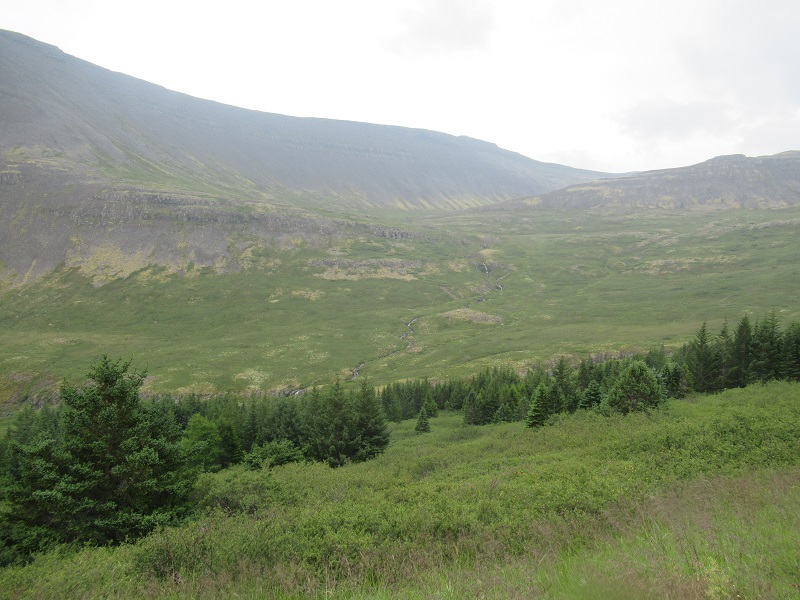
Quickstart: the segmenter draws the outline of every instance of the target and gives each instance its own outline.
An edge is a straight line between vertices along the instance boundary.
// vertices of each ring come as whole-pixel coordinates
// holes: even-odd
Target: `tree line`
[[[65,543],[104,545],[132,540],[158,527],[177,521],[189,511],[189,494],[199,473],[221,469],[240,462],[255,470],[295,461],[322,461],[333,467],[369,459],[384,451],[389,440],[383,409],[372,386],[364,381],[358,389],[344,390],[339,381],[325,390],[314,390],[303,398],[243,398],[233,395],[203,400],[193,395],[185,398],[163,397],[144,402],[139,394],[145,375],[130,368],[130,362],[112,361],[106,355],[87,372],[88,383],[81,387],[62,383],[58,406],[21,410],[0,444],[0,485],[3,495],[0,505],[0,565],[24,561],[34,553]]]
[[[691,340],[670,354],[662,348],[622,358],[586,358],[576,363],[562,357],[549,367],[539,366],[521,374],[512,369],[499,367],[486,369],[474,376],[431,383],[425,379],[393,383],[383,388],[379,395],[388,419],[396,421],[415,417],[425,405],[427,417],[435,416],[435,409],[462,410],[465,424],[483,425],[500,422],[525,420],[531,426],[544,424],[551,415],[592,408],[605,412],[627,412],[651,408],[666,398],[680,398],[691,392],[709,393],[775,379],[800,381],[800,322],[794,321],[783,330],[774,312],[753,322],[744,314],[733,329],[725,322],[718,334],[711,334],[705,321]]]
[[[200,471],[215,471],[240,463],[254,470],[299,461],[319,461],[335,467],[372,458],[384,451],[390,441],[386,421],[417,418],[417,432],[426,433],[439,410],[462,411],[465,426],[523,420],[530,427],[543,426],[552,416],[588,408],[606,414],[650,409],[669,397],[679,398],[691,392],[709,393],[773,379],[800,381],[800,323],[793,322],[783,330],[774,313],[752,322],[744,315],[732,331],[726,322],[718,334],[711,334],[705,321],[690,342],[670,354],[661,349],[617,359],[586,359],[574,363],[563,357],[547,368],[540,366],[521,374],[510,368],[485,369],[474,376],[435,382],[423,379],[391,383],[378,391],[365,380],[347,389],[338,381],[324,390],[314,389],[299,398],[244,398],[234,393],[212,398],[162,396],[143,402],[139,392],[145,377],[131,368],[131,363],[104,357],[87,372],[88,382],[80,387],[63,383],[58,406],[22,409],[0,442],[0,565],[23,561],[33,553],[63,543],[111,544],[131,540],[183,517],[190,509],[188,496]]]

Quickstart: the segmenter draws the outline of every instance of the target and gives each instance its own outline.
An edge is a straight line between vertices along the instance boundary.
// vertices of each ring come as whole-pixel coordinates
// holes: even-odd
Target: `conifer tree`
[[[338,467],[352,461],[358,462],[371,458],[382,452],[388,444],[389,439],[383,409],[373,387],[364,379],[358,392],[346,394],[338,380],[324,395],[315,390],[311,394],[305,408],[307,426],[304,453],[311,459],[326,462],[332,467]]]
[[[751,346],[751,353],[750,372],[753,380],[763,382],[780,378],[782,369],[783,357],[781,336],[777,316],[773,312],[762,320],[755,322]]]
[[[531,403],[536,405],[538,413],[540,415],[543,423],[549,416],[558,412],[560,407],[560,399],[558,391],[544,381],[541,381],[535,390],[531,398]]]
[[[434,418],[438,416],[438,407],[435,402],[433,396],[432,390],[429,386],[425,393],[423,404],[422,406],[426,409],[427,416],[430,418]]]
[[[689,345],[687,361],[695,390],[702,393],[710,392],[715,390],[716,378],[718,371],[718,362],[708,330],[706,320],[696,334],[693,342]]]
[[[357,445],[353,459],[357,461],[365,461],[382,453],[388,445],[389,438],[384,411],[374,389],[365,377],[361,382],[359,390],[354,399],[352,409],[355,414],[355,423],[354,432],[357,437]]]
[[[716,357],[718,373],[717,371],[716,383],[713,389],[720,390],[727,389],[731,387],[735,387],[734,381],[736,366],[734,347],[734,341],[730,334],[727,319],[723,324],[722,328],[714,343],[714,350]]]
[[[418,433],[425,433],[430,432],[430,426],[428,417],[426,407],[423,405],[419,412],[417,422],[415,426],[415,431]]]
[[[783,368],[784,378],[791,381],[800,381],[800,322],[794,320],[785,331],[783,337],[783,353],[784,357],[783,364]]]
[[[571,367],[563,356],[558,361],[553,371],[552,384],[558,391],[561,399],[561,405],[556,412],[572,412],[578,407],[578,396]]]
[[[591,380],[581,395],[581,399],[579,404],[579,408],[588,409],[600,404],[602,397],[602,390],[600,384],[595,380]]]
[[[244,453],[250,452],[254,444],[258,444],[259,438],[258,418],[255,401],[251,401],[247,410],[247,414],[244,426],[240,432],[240,445]]]
[[[517,411],[515,407],[512,407],[508,400],[504,399],[498,408],[493,418],[493,423],[509,422],[513,422],[517,420]]]
[[[222,451],[222,440],[217,423],[196,412],[189,420],[187,427],[183,433],[181,444],[183,450],[191,463],[203,470],[217,470],[221,467]]]
[[[306,454],[316,460],[326,462],[332,467],[343,466],[350,458],[348,450],[352,448],[353,420],[340,381],[337,379],[331,389],[324,394],[316,393],[312,394],[311,401],[307,407],[308,434]]]
[[[477,415],[477,394],[474,387],[470,387],[463,405],[464,413],[464,423],[468,425],[474,425],[478,424]]]
[[[629,412],[643,410],[656,407],[663,399],[661,386],[651,369],[642,361],[637,360],[632,362],[628,368],[624,371],[608,395],[608,404],[614,409],[625,414]]]
[[[735,387],[745,387],[751,380],[750,364],[751,360],[752,328],[749,319],[745,314],[740,320],[734,331],[733,342],[733,371],[731,375],[731,384]]]
[[[484,425],[490,423],[493,419],[500,405],[499,392],[500,392],[498,379],[489,379],[487,387],[478,392],[476,402],[476,424]]]
[[[532,428],[536,427],[540,427],[545,424],[546,419],[541,402],[543,395],[535,393],[529,402],[529,406],[525,421],[527,426]]]
[[[217,428],[220,438],[219,451],[219,463],[222,468],[226,468],[241,461],[243,454],[239,438],[234,425],[229,419],[224,418],[217,423]]]
[[[106,355],[88,371],[89,383],[79,389],[64,382],[60,390],[61,403],[57,435],[41,433],[25,444],[18,444],[15,449],[19,467],[9,491],[9,528],[16,543],[26,551],[39,549],[52,542],[114,543],[139,536],[174,519],[183,511],[185,499],[194,479],[179,445],[180,434],[172,412],[158,404],[142,405],[138,396],[145,374],[130,370],[130,362],[112,361]]]
[[[661,378],[666,397],[671,398],[683,398],[690,390],[688,369],[685,364],[673,363],[669,363],[663,367]]]

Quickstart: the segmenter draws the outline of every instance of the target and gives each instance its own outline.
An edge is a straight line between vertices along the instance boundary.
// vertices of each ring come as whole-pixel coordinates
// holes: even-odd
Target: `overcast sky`
[[[209,2],[174,0],[27,0],[7,3],[0,13],[0,27],[34,37],[90,62],[196,96],[267,112],[344,119],[428,129],[483,139],[538,160],[615,172],[683,166],[724,154],[761,155],[800,149],[800,0],[544,0],[279,0]]]

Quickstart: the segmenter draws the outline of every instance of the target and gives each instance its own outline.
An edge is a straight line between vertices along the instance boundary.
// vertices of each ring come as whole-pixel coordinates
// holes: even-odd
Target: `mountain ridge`
[[[196,98],[96,66],[19,34],[0,33],[0,82],[4,113],[1,149],[6,152],[16,147],[46,147],[83,163],[116,162],[117,176],[132,168],[137,158],[187,176],[214,177],[222,181],[233,179],[263,191],[279,193],[285,189],[357,196],[369,204],[396,205],[402,207],[477,204],[546,191],[606,174],[536,161],[481,140],[410,128],[308,117],[294,117],[249,110]],[[158,181],[157,171],[152,164],[147,170],[152,181]]]
[[[299,243],[319,244],[349,227],[345,221],[365,221],[365,210],[452,209],[483,205],[553,189],[606,174],[536,161],[481,140],[424,130],[309,117],[293,117],[249,110],[194,97],[88,63],[22,34],[0,31],[0,288],[37,279],[62,264],[122,277],[151,263],[179,271],[191,266],[236,271],[234,245],[243,250],[257,245],[292,246]]]
[[[750,157],[740,154],[718,156],[694,165],[635,173],[623,178],[601,180],[569,186],[531,198],[508,201],[491,207],[498,210],[534,206],[565,209],[622,208],[654,208],[686,210],[692,209],[783,208],[800,205],[800,151],[786,151],[774,155]]]

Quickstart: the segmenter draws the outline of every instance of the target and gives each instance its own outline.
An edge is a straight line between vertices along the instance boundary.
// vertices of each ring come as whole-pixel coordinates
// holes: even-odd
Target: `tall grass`
[[[74,595],[114,597],[215,597],[227,595],[275,597],[442,598],[605,597],[616,589],[618,597],[690,598],[729,597],[789,598],[798,579],[800,492],[800,385],[776,382],[708,397],[672,401],[660,412],[606,418],[583,411],[536,431],[516,423],[483,427],[463,427],[460,414],[447,414],[431,420],[431,434],[415,435],[413,420],[395,426],[391,447],[378,459],[333,470],[319,464],[287,465],[265,472],[235,468],[202,477],[194,493],[200,512],[187,524],[157,532],[132,546],[47,554],[29,566],[0,572],[0,588],[7,597],[54,597],[68,590]]]

